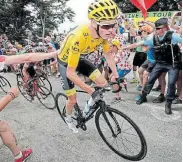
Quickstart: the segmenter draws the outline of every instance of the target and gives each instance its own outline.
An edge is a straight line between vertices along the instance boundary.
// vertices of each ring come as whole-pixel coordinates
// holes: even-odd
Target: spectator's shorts
[[[138,66],[139,67],[145,62],[147,58],[147,54],[143,52],[136,52],[133,60],[133,66]]]

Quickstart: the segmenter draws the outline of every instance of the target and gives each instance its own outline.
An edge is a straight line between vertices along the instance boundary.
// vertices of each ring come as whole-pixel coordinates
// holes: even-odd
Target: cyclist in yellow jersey
[[[73,109],[74,104],[75,106],[76,100],[76,91],[73,85],[76,85],[87,92],[93,97],[95,89],[84,83],[77,74],[76,71],[78,71],[84,75],[88,77],[93,81],[99,86],[103,87],[107,85],[107,81],[101,74],[97,68],[90,62],[83,57],[83,56],[92,52],[96,50],[99,45],[102,45],[105,57],[115,77],[118,78],[118,74],[116,70],[115,62],[112,55],[109,50],[108,39],[114,38],[117,27],[117,21],[116,21],[119,11],[117,5],[111,0],[99,0],[90,4],[88,8],[88,17],[91,21],[89,24],[83,25],[77,27],[67,35],[60,49],[60,53],[58,56],[58,63],[61,79],[62,85],[68,98],[66,105],[66,122],[69,128],[75,133],[79,132],[78,131],[73,123],[71,116]]]

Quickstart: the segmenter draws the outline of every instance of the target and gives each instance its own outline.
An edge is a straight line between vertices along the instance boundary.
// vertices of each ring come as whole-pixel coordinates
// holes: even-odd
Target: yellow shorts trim
[[[90,74],[89,78],[93,81],[95,81],[100,75],[101,77],[101,72],[97,69],[95,70]]]
[[[69,90],[64,90],[66,95],[67,97],[68,95],[68,97],[73,95],[76,94],[76,89],[74,88]]]

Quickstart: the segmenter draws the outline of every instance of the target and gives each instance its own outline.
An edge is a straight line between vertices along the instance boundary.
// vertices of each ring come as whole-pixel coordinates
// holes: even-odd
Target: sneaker
[[[142,90],[142,86],[141,85],[137,85],[136,90],[141,91]]]
[[[25,162],[29,157],[30,159],[30,157],[32,153],[32,149],[28,148],[30,149],[26,149],[25,151],[22,151],[22,157],[18,159],[15,159],[15,162]]]
[[[67,118],[65,118],[65,121],[69,128],[70,129],[74,132],[72,133],[78,133],[78,130],[75,125],[73,121],[74,120],[68,121]]]
[[[165,96],[161,94],[160,95],[152,101],[154,102],[152,103],[161,103],[165,101]]]
[[[137,97],[136,95],[135,101],[138,101],[140,99],[140,95],[138,95]]]
[[[134,78],[130,81],[131,84],[139,82],[138,81],[138,80]]]
[[[152,89],[152,91],[161,91],[161,86],[157,86],[157,87]]]
[[[178,98],[176,98],[171,102],[174,104],[182,104],[182,100]]]
[[[147,100],[146,96],[140,95],[139,101],[138,99],[136,102],[136,104],[139,105],[145,102],[147,102]]]
[[[165,104],[165,112],[167,115],[171,115],[172,114],[171,105],[173,103],[167,102]]]

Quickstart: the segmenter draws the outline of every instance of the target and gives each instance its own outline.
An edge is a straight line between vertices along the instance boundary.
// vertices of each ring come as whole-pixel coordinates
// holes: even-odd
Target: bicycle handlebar
[[[112,85],[110,86],[115,85],[117,84],[119,88],[117,90],[113,90],[112,93],[117,93],[121,91],[122,87],[121,88],[120,83],[123,83],[124,81],[125,80],[121,79],[118,81],[114,82],[110,82],[109,85]],[[95,88],[94,86],[95,90],[100,90],[101,88],[103,92],[108,91],[112,90],[111,89],[111,87],[109,90],[109,86],[105,87],[101,87],[95,86]]]

